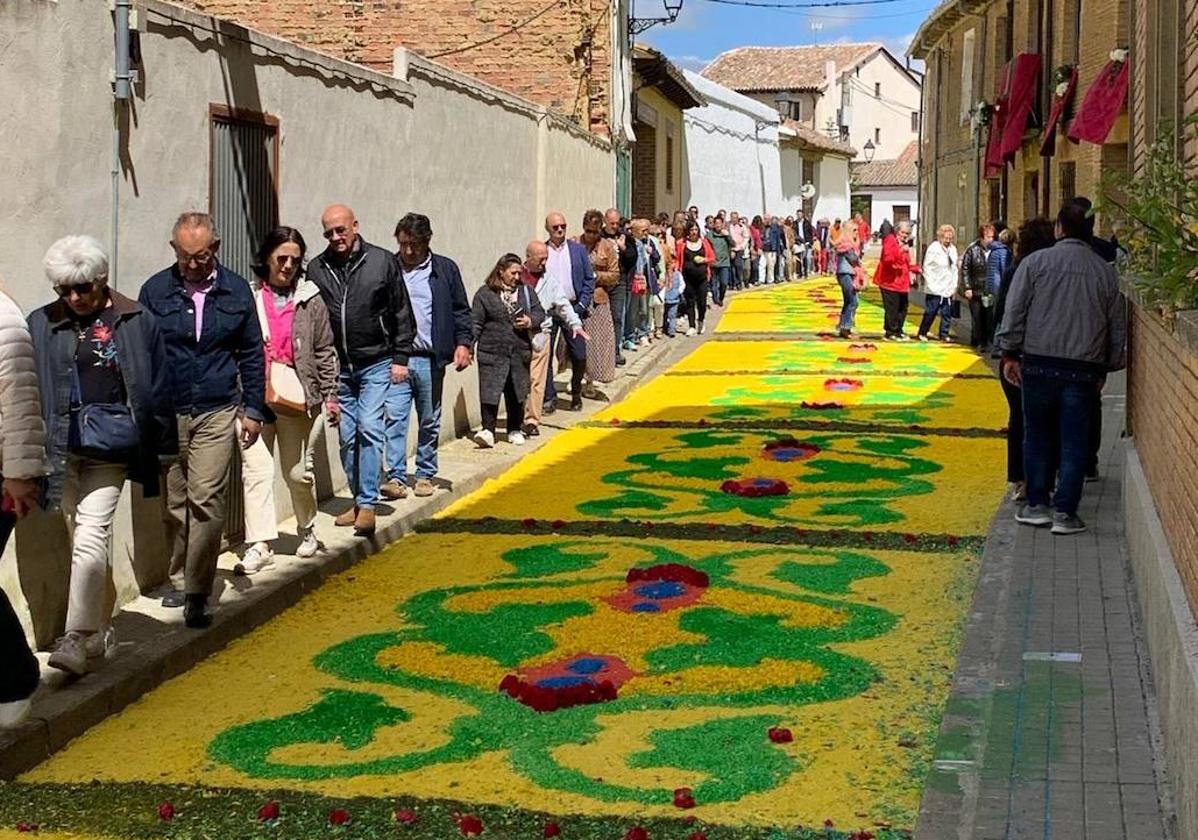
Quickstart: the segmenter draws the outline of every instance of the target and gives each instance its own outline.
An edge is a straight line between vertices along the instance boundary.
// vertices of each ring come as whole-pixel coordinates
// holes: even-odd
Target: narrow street
[[[271,837],[372,836],[449,837],[474,831],[501,838],[552,836],[550,822],[567,838],[619,837],[639,825],[652,837],[766,838],[802,825],[886,837],[915,827],[987,531],[1002,495],[1006,408],[988,366],[960,345],[883,343],[877,299],[863,298],[855,340],[831,339],[841,295],[833,282],[824,279],[736,294],[715,331],[683,360],[595,418],[558,437],[382,553],[331,579],[295,607],[92,729],[0,796],[0,827],[39,823],[44,837],[245,837],[268,833]]]

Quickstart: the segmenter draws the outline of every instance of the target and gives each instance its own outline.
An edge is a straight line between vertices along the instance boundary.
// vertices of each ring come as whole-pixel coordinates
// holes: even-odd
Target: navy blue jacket
[[[246,279],[218,264],[216,278],[205,300],[201,335],[198,343],[195,334],[195,318],[191,299],[184,291],[183,279],[176,266],[161,271],[143,283],[138,302],[153,315],[161,332],[170,376],[172,398],[176,413],[194,416],[232,406],[241,406],[247,417],[261,421],[265,416],[265,365],[261,332],[252,292]]]
[[[434,253],[431,256],[431,273],[429,281],[432,295],[432,315],[431,332],[436,362],[443,367],[452,363],[455,350],[459,345],[468,349],[473,347],[473,323],[470,303],[457,264],[450,258]]]
[[[786,249],[786,241],[784,232],[782,226],[775,221],[765,230],[763,251],[783,253]]]
[[[595,275],[593,266],[585,246],[575,240],[567,240],[567,245],[570,256],[572,281],[576,299],[573,303],[574,311],[582,318],[586,316],[593,300],[595,285]]]

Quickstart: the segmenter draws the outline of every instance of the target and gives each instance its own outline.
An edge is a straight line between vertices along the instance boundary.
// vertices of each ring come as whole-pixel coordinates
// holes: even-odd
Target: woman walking
[[[698,224],[691,220],[685,227],[685,240],[678,242],[675,263],[681,267],[684,282],[683,301],[689,325],[686,335],[691,336],[703,333],[712,264],[715,258],[713,250],[709,242],[700,236]]]
[[[954,244],[955,228],[946,223],[938,229],[938,238],[926,250],[922,266],[925,285],[925,296],[924,313],[917,335],[918,341],[928,341],[930,330],[936,317],[940,317],[939,339],[946,342],[951,340],[952,305],[958,284],[958,253]]]
[[[116,510],[127,478],[141,484],[144,497],[156,497],[160,490],[159,456],[177,453],[176,427],[162,339],[153,317],[136,302],[108,288],[108,257],[101,244],[90,236],[67,236],[54,243],[45,255],[43,268],[59,300],[36,310],[28,319],[35,355],[50,474],[46,486],[45,505],[63,512],[71,545],[71,566],[65,636],[57,642],[48,662],[52,667],[80,676],[88,672],[88,659],[104,655],[114,642],[110,629],[113,604],[108,593],[111,567],[111,534]]]
[[[522,259],[511,253],[502,256],[474,297],[472,309],[479,376],[482,430],[473,437],[480,448],[494,447],[500,396],[505,402],[508,443],[521,446],[526,440],[522,432],[523,406],[530,389],[531,340],[534,324],[539,328],[545,318],[545,312],[534,290],[521,281]]]
[[[988,304],[988,260],[994,241],[995,230],[993,225],[985,224],[979,228],[977,239],[966,248],[961,260],[961,293],[968,303],[971,323],[971,346],[978,348],[984,346],[993,330],[991,324],[993,309]]]
[[[263,339],[267,375],[266,398],[268,412],[257,442],[242,450],[245,521],[245,542],[249,546],[234,571],[249,575],[273,565],[273,543],[278,536],[274,488],[274,448],[277,440],[282,475],[289,490],[300,542],[295,555],[304,559],[314,556],[320,547],[313,527],[317,511],[314,483],[313,451],[324,430],[321,411],[326,409],[331,423],[339,420],[338,365],[328,313],[317,286],[302,275],[307,245],[298,230],[283,226],[270,231],[259,249],[252,269],[259,280],[254,296]]]
[[[761,215],[757,215],[752,218],[749,231],[750,239],[750,271],[747,285],[755,286],[762,282],[763,262],[763,221]]]
[[[842,292],[843,303],[838,324],[838,331],[841,338],[850,338],[855,327],[855,315],[858,305],[859,284],[856,278],[861,271],[860,264],[859,244],[854,230],[847,227],[840,232],[840,239],[835,242],[835,268],[838,283]]]
[[[882,254],[873,280],[881,291],[885,313],[885,339],[892,341],[909,341],[903,330],[908,308],[911,272],[918,269],[911,262],[908,242],[910,233],[909,222],[901,222],[896,229],[888,220],[882,222],[879,233],[882,238]]]
[[[587,249],[595,275],[595,289],[590,314],[582,320],[584,331],[589,335],[586,368],[587,381],[583,393],[592,398],[596,395],[594,382],[612,382],[616,374],[616,342],[608,291],[620,281],[619,258],[616,247],[611,240],[603,237],[603,214],[593,208],[585,213],[580,241]]]
[[[1024,429],[1022,401],[1022,389],[1000,375],[999,380],[1009,407],[1007,439],[1007,477],[1012,498],[1016,502],[1026,501],[1023,450]],[[1015,258],[1004,271],[997,291],[994,309],[995,326],[1001,324],[1010,287],[1016,269],[1022,260],[1035,251],[1051,247],[1056,243],[1054,221],[1041,217],[1025,221],[1018,230]]]

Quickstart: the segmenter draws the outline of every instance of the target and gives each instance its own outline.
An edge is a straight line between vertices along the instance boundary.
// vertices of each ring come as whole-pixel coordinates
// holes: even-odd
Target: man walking
[[[636,248],[623,225],[619,210],[610,207],[604,215],[603,238],[611,240],[615,246],[619,257],[620,277],[616,285],[608,289],[609,301],[615,336],[616,366],[625,365],[626,360],[621,351],[624,347],[626,336],[626,326],[629,304],[632,271],[637,261]]]
[[[336,526],[352,527],[358,536],[372,536],[376,528],[375,508],[380,498],[380,478],[386,431],[385,406],[392,386],[404,383],[409,377],[408,365],[416,332],[415,321],[397,260],[388,251],[368,243],[360,236],[354,212],[346,205],[331,205],[322,216],[323,235],[329,244],[324,252],[308,264],[308,276],[318,286],[328,309],[340,365],[339,387],[341,460],[356,504],[335,519]]]
[[[738,212],[734,211],[730,215],[730,223],[728,232],[732,239],[733,244],[731,258],[732,268],[731,287],[738,290],[745,285],[746,256],[750,241],[748,226]],[[670,250],[672,254],[673,249],[671,244]]]
[[[217,262],[220,241],[212,217],[205,213],[183,213],[174,225],[171,242],[177,263],[149,278],[142,286],[138,303],[154,317],[161,333],[166,357],[158,362],[168,366],[173,403],[177,418],[178,454],[167,473],[166,520],[171,553],[169,571],[173,580],[183,576],[184,590],[167,593],[162,602],[165,607],[183,607],[186,626],[200,629],[212,624],[206,605],[212,591],[226,521],[231,460],[235,457],[239,427],[242,448],[250,447],[257,439],[264,416],[265,360],[261,333],[252,291],[246,280]]]
[[[799,277],[806,279],[813,271],[813,244],[816,237],[814,228],[804,211],[798,210],[796,225],[796,242],[802,243],[802,251],[799,256],[798,265]]]
[[[1035,526],[1052,525],[1052,534],[1076,534],[1087,528],[1077,513],[1088,463],[1093,408],[1108,373],[1124,367],[1126,331],[1124,304],[1115,270],[1091,249],[1094,221],[1080,203],[1067,201],[1057,216],[1057,245],[1025,256],[1011,281],[1003,322],[995,339],[1003,353],[1002,374],[1007,381],[1023,388],[1025,474],[1028,499],[1016,515],[1017,522]],[[1049,508],[1054,478],[1057,487]]]
[[[711,229],[707,232],[706,237],[715,255],[715,261],[712,267],[712,287],[711,294],[714,305],[722,307],[731,278],[731,256],[733,245],[733,240],[724,230],[724,221],[722,217],[717,216],[713,218]]]
[[[764,249],[766,256],[765,283],[782,283],[785,268],[786,256],[786,244],[785,235],[779,218],[767,214],[764,221],[766,228],[764,238]]]
[[[544,242],[535,240],[528,243],[522,273],[522,281],[535,292],[546,313],[546,319],[536,327],[539,333],[533,337],[530,367],[530,392],[525,404],[525,422],[522,430],[526,437],[538,436],[546,387],[552,378],[548,375],[554,343],[551,338],[557,331],[559,322],[564,325],[570,339],[585,342],[589,337],[583,329],[580,317],[564,290],[565,284],[557,277],[546,270],[550,247]]]
[[[418,213],[407,213],[398,223],[395,230],[400,271],[413,315],[415,330],[406,379],[390,385],[386,409],[386,444],[387,480],[380,488],[381,497],[391,500],[404,498],[407,493],[407,439],[411,409],[415,404],[418,431],[413,492],[418,497],[431,496],[436,488],[433,481],[437,474],[444,370],[450,363],[460,372],[472,363],[473,328],[470,304],[457,264],[450,258],[431,252],[432,231],[429,217]]]
[[[590,310],[595,288],[595,275],[587,250],[581,243],[566,239],[567,225],[564,214],[554,211],[546,217],[545,227],[548,235],[546,271],[556,283],[572,308],[579,322]],[[557,392],[553,377],[553,358],[559,334],[564,334],[572,367],[570,411],[580,411],[582,407],[582,384],[586,369],[586,341],[581,335],[581,331],[566,329],[568,323],[554,313],[545,389],[545,403],[556,406]],[[548,300],[541,298],[547,313],[550,309]]]

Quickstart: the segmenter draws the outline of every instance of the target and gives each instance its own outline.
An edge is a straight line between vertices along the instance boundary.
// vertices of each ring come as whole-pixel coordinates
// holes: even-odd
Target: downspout
[[[119,273],[119,208],[121,165],[121,118],[126,104],[131,98],[133,75],[130,65],[130,49],[131,45],[130,22],[133,0],[115,0],[115,50],[111,185],[110,251],[109,284],[112,288],[117,288]]]

